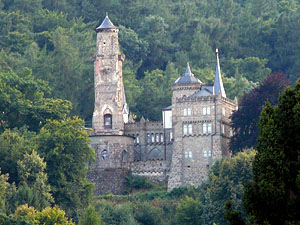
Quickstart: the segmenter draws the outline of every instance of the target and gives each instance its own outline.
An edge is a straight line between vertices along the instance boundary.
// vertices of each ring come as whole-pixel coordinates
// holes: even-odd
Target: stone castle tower
[[[125,95],[122,76],[122,66],[125,56],[120,54],[118,38],[118,28],[113,25],[107,15],[100,26],[96,28],[97,36],[97,44],[96,59],[94,65],[95,93],[95,106],[93,116],[93,128],[95,133],[104,134],[117,134],[121,135],[124,134],[124,123],[128,123],[128,110]]]
[[[125,56],[119,53],[118,28],[114,26],[107,15],[100,26],[96,28],[97,36],[97,44],[96,59],[94,65],[95,93],[95,106],[93,116],[93,131],[90,137],[90,144],[95,150],[97,157],[96,163],[92,167],[88,177],[95,185],[97,194],[104,194],[108,192],[121,195],[125,182],[125,178],[130,172],[136,175],[145,176],[154,181],[168,185],[168,191],[181,186],[197,186],[207,179],[210,167],[218,159],[230,155],[228,144],[232,131],[230,125],[230,114],[237,109],[237,102],[227,98],[222,80],[218,52],[216,50],[216,71],[214,85],[206,85],[193,75],[188,63],[184,74],[176,80],[172,87],[173,94],[171,106],[162,109],[163,121],[154,122],[143,118],[138,122],[128,118],[129,111],[126,101],[122,73],[122,66]]]

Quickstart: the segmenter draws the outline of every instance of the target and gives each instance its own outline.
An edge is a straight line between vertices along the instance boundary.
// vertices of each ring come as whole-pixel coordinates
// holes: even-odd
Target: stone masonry
[[[168,184],[168,192],[177,187],[190,185],[197,186],[207,179],[209,169],[216,160],[229,155],[228,143],[232,132],[230,125],[230,116],[234,110],[237,110],[237,100],[231,100],[227,98],[222,82],[218,51],[216,51],[216,73],[214,85],[207,85],[203,83],[193,75],[188,64],[184,74],[176,80],[172,87],[173,94],[172,105],[162,110],[163,116],[163,122],[152,122],[143,118],[138,122],[130,118],[123,84],[122,71],[122,65],[126,57],[120,54],[118,38],[118,28],[114,26],[107,15],[101,25],[96,28],[97,36],[97,42],[96,59],[94,65],[95,89],[95,106],[93,116],[93,131],[90,136],[90,144],[95,150],[97,157],[96,163],[90,167],[89,179],[95,183],[97,195],[108,193],[121,194],[125,184],[125,178],[129,173],[147,177],[155,182]]]

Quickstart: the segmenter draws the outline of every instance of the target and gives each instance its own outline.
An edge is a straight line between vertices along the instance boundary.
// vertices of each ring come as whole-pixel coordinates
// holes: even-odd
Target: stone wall
[[[148,161],[136,161],[131,164],[131,168],[132,174],[146,177],[150,180],[157,183],[162,184],[166,184],[168,179],[170,165],[170,162],[163,160],[152,160]]]
[[[88,177],[88,178],[95,186],[94,194],[97,196],[99,195],[103,195],[108,193],[117,194],[123,194],[124,190],[126,186],[126,176],[128,176],[130,171],[127,169],[109,168],[105,169],[95,168],[89,172]]]

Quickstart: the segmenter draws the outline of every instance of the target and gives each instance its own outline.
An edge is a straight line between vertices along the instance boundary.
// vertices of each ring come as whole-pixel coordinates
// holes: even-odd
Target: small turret
[[[222,80],[221,73],[220,65],[219,60],[218,49],[216,49],[216,60],[217,58],[216,68],[214,84],[214,91],[215,93],[213,94],[218,95],[220,93],[221,96],[226,98],[226,95]]]

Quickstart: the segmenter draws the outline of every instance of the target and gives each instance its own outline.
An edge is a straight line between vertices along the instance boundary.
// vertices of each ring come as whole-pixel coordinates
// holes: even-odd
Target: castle
[[[95,104],[92,124],[93,130],[90,136],[90,144],[95,150],[97,158],[89,174],[89,178],[95,185],[97,194],[104,194],[108,192],[120,194],[125,182],[125,178],[129,172],[136,175],[145,176],[157,182],[166,183],[169,191],[177,187],[190,185],[198,186],[207,178],[209,169],[216,160],[229,155],[228,143],[232,132],[230,125],[230,116],[237,107],[237,101],[227,98],[222,82],[218,51],[216,51],[216,68],[214,86],[204,84],[192,74],[189,64],[187,64],[185,73],[175,81],[172,87],[173,94],[172,99],[172,105],[162,110],[163,122],[151,122],[143,118],[138,122],[134,121],[129,114],[129,110],[126,100],[122,76],[122,65],[126,57],[120,53],[118,38],[118,28],[114,26],[107,15],[101,25],[96,28],[97,36],[97,50],[94,64]]]

